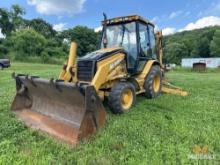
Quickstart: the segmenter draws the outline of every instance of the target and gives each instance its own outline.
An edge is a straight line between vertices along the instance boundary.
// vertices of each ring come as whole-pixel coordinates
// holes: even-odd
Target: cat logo
[[[193,152],[196,154],[208,154],[209,150],[208,151],[208,147],[206,144],[205,146],[195,145],[193,149]]]

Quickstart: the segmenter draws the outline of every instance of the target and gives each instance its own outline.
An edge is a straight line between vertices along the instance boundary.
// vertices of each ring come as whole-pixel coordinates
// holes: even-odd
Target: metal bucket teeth
[[[77,86],[76,84],[61,81],[49,80],[43,79],[38,77],[21,75],[13,75],[16,81],[17,93],[10,109],[16,114],[16,116],[27,124],[29,127],[33,128],[38,129],[51,135],[57,138],[72,144],[76,144],[80,140],[83,138],[89,137],[97,131],[97,129],[103,126],[105,122],[105,117],[106,115],[105,110],[93,86],[86,86],[82,88]]]

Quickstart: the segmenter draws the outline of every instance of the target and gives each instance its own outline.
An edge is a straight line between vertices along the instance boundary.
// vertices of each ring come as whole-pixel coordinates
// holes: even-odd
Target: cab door
[[[151,24],[147,24],[139,23],[138,26],[139,30],[138,35],[138,45],[139,59],[137,71],[142,71],[147,61],[151,59],[155,59],[156,61],[157,55],[156,57],[155,44],[156,44],[154,32],[154,28]]]

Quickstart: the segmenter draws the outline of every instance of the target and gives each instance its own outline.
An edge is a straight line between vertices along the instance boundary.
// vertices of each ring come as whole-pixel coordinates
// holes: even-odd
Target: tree
[[[20,6],[15,4],[16,5],[12,5],[11,9],[9,13],[10,13],[10,17],[12,21],[13,27],[14,27],[13,30],[17,30],[25,27],[25,23],[22,17],[25,13],[25,10],[21,7]]]
[[[47,38],[51,38],[55,36],[56,35],[56,31],[53,29],[52,25],[48,23],[42,19],[40,18],[36,18],[38,19],[34,19],[30,21],[29,20],[28,26],[32,28],[36,31],[41,34]]]
[[[31,29],[23,29],[12,33],[12,36],[10,37],[10,41],[13,45],[13,50],[17,52],[17,59],[21,60],[29,56],[40,56],[45,47],[47,43],[47,41],[44,36],[36,32],[35,30]]]
[[[188,53],[187,51],[187,47],[182,43],[169,43],[169,44],[165,46],[164,53],[164,62],[167,63],[173,63],[180,64],[183,57],[187,57]]]
[[[220,29],[218,30],[216,30],[215,34],[214,32],[213,40],[212,40],[210,45],[211,55],[215,57],[220,57]]]
[[[8,51],[7,47],[4,45],[4,40],[2,39],[0,39],[0,58],[6,58]]]
[[[14,27],[13,26],[12,22],[10,20],[10,15],[8,11],[6,9],[0,8],[0,26],[2,33],[3,34],[7,36],[11,33]]]
[[[66,30],[59,35],[60,38],[62,38],[62,40],[66,39],[70,41],[74,41],[78,44],[78,48],[77,52],[78,56],[82,56],[89,52],[91,52],[97,49],[99,42],[99,34],[97,33],[92,29],[86,28],[88,27],[80,26],[76,26],[76,27],[72,29]]]
[[[201,37],[201,41],[200,39],[198,43],[198,48],[200,57],[210,57],[210,51],[209,46],[210,42],[206,36],[202,38]]]
[[[2,33],[7,36],[9,36],[10,35],[12,31],[23,28],[25,25],[23,20],[22,17],[25,13],[24,9],[18,5],[12,5],[11,9],[9,10],[2,8],[0,8],[0,28],[2,29]]]
[[[203,36],[201,36],[196,42],[196,44],[194,44],[194,49],[193,47],[192,53],[193,57],[204,57],[202,58],[206,57],[210,57],[210,53],[209,46],[210,42],[206,36],[201,37]]]

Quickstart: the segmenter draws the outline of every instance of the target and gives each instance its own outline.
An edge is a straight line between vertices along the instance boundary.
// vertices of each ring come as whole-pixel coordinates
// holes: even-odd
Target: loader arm
[[[62,70],[59,76],[59,79],[68,82],[72,81],[75,82],[77,81],[76,71],[76,67],[75,63],[76,65],[77,53],[77,44],[74,42],[72,42],[71,45],[68,59],[64,65]]]

